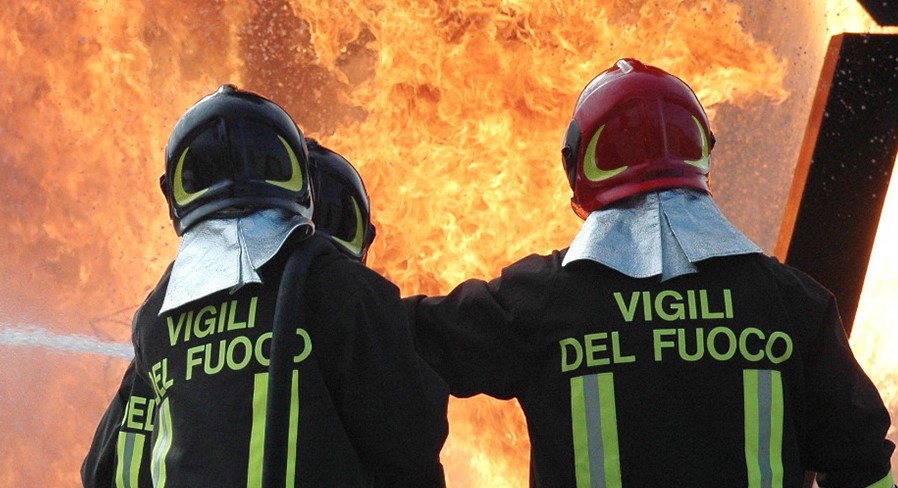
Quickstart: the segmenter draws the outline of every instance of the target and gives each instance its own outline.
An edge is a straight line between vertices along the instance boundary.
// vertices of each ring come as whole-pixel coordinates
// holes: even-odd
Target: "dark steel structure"
[[[850,333],[863,286],[871,250],[898,149],[898,35],[870,34],[840,34],[831,39],[827,52],[796,169],[775,253],[778,258],[810,274],[835,293],[846,330]],[[874,0],[863,4],[883,3],[883,0]]]
[[[873,19],[882,26],[898,26],[898,0],[857,0]]]

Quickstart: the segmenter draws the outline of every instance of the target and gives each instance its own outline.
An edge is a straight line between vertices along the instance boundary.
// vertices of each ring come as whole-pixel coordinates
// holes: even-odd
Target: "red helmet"
[[[613,202],[632,195],[660,189],[684,187],[710,192],[708,181],[710,154],[714,141],[705,112],[691,88],[678,78],[660,69],[646,65],[635,59],[625,58],[598,75],[582,91],[566,134],[562,151],[564,167],[573,192],[571,203],[576,214],[585,219],[588,214]]]

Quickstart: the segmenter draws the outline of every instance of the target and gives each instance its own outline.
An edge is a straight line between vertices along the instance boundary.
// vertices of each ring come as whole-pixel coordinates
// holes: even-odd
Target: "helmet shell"
[[[229,209],[277,208],[311,219],[313,208],[309,171],[308,152],[304,136],[291,117],[282,107],[255,93],[238,89],[232,85],[223,85],[215,92],[201,99],[184,114],[175,126],[166,147],[165,158],[165,172],[160,183],[169,205],[171,219],[178,235],[182,235],[190,226],[214,213]]]
[[[583,219],[591,212],[628,196],[660,189],[684,187],[710,192],[708,181],[710,165],[710,152],[714,142],[706,113],[691,88],[680,79],[658,68],[646,65],[635,59],[625,57],[593,79],[583,90],[577,102],[562,148],[563,163],[573,194],[571,202],[575,212]]]
[[[376,229],[371,220],[370,199],[362,179],[355,167],[345,158],[332,150],[321,145],[315,139],[307,139],[309,151],[315,206],[313,217],[317,232],[324,234],[333,240],[341,251],[362,262],[366,262],[367,252],[376,235]]]

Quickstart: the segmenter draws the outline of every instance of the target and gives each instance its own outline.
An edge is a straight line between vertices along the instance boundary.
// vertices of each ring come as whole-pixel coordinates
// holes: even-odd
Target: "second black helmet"
[[[317,232],[328,235],[342,251],[354,258],[365,262],[368,250],[376,235],[376,229],[371,221],[369,196],[359,173],[349,161],[339,154],[321,145],[313,139],[307,139],[310,157],[314,190],[315,209],[313,217]]]

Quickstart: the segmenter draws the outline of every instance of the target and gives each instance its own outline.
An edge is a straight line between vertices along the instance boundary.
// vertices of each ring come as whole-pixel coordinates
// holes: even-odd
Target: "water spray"
[[[130,343],[125,343],[105,341],[86,335],[65,335],[57,334],[45,328],[34,326],[15,326],[0,322],[0,345],[42,348],[46,348],[63,353],[79,353],[99,355],[127,360],[133,358],[133,349]]]

